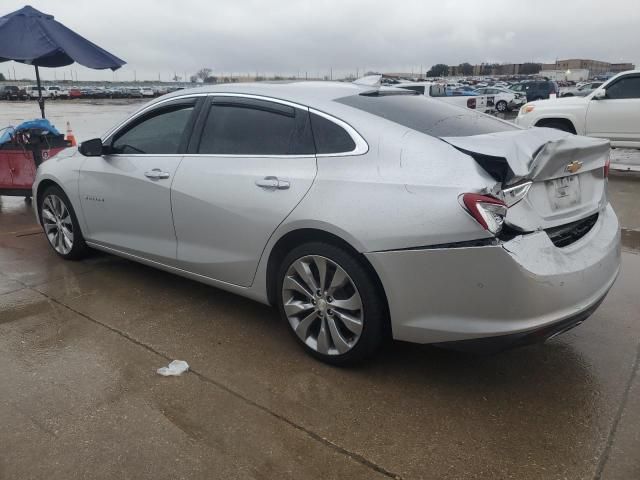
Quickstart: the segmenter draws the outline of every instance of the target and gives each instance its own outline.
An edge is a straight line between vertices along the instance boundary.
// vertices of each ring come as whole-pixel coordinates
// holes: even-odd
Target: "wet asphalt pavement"
[[[296,345],[274,310],[234,295],[100,252],[81,262],[64,262],[53,253],[34,221],[30,205],[20,198],[0,197],[0,479],[147,478],[153,479],[200,478],[344,478],[640,479],[640,212],[640,177],[613,176],[608,187],[623,226],[623,266],[621,275],[601,307],[582,325],[542,345],[527,347],[491,356],[474,356],[403,343],[391,343],[370,363],[354,369],[335,369],[312,360]],[[181,377],[163,379],[154,371],[174,359],[187,360],[193,371]]]

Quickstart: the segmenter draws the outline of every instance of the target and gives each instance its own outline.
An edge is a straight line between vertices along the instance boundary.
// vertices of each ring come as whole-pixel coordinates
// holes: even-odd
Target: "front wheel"
[[[337,246],[321,242],[314,242],[302,245],[292,250],[283,261],[278,276],[278,305],[281,315],[287,322],[293,334],[307,352],[324,362],[335,365],[352,364],[363,360],[374,353],[382,342],[385,323],[387,319],[387,310],[383,295],[368,269],[350,252]]]
[[[496,103],[496,110],[499,112],[503,113],[507,111],[508,110],[508,106],[506,101],[505,100],[501,100]]]
[[[83,258],[87,255],[89,248],[86,244],[76,216],[70,201],[64,192],[60,187],[54,185],[47,188],[40,199],[38,207],[42,227],[50,245],[57,254],[66,259],[75,260]]]

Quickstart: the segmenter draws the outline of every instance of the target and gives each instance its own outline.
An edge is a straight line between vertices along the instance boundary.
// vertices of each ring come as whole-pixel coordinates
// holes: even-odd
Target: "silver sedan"
[[[608,142],[544,128],[524,130],[497,119],[401,89],[329,82],[224,85],[177,92],[152,101],[102,137],[65,150],[40,166],[33,189],[37,217],[53,249],[64,259],[79,259],[96,248],[276,306],[294,336],[309,353],[326,362],[345,365],[371,355],[386,337],[458,348],[493,350],[547,339],[582,322],[602,301],[619,272],[619,223],[607,199]]]

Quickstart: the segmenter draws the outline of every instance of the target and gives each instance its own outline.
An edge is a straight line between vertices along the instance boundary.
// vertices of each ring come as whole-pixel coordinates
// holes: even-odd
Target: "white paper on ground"
[[[187,371],[188,371],[189,367],[188,362],[181,360],[174,360],[166,367],[162,367],[157,370],[157,374],[164,376],[178,376]]]

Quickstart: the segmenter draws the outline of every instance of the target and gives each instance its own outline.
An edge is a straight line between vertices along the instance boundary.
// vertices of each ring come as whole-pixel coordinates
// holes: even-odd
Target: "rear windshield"
[[[379,96],[355,95],[335,100],[338,102],[364,111],[426,134],[436,137],[448,137],[467,136],[499,132],[517,130],[518,127],[484,114],[481,114],[470,109],[449,104],[441,100],[432,99],[419,95],[385,95]]]

